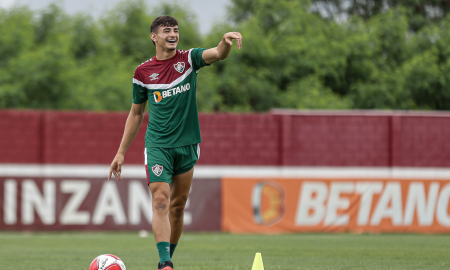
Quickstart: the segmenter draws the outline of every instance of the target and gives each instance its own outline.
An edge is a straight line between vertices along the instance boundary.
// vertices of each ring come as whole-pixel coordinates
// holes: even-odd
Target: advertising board
[[[406,232],[429,233],[450,233],[450,180],[412,180],[390,179],[316,179],[312,180],[304,179],[223,178],[222,183],[222,230],[238,233],[276,233],[299,232]]]
[[[40,230],[44,231],[67,230],[150,230],[152,221],[151,193],[146,184],[147,179],[124,179],[119,182],[112,180],[108,181],[103,178],[36,178],[2,177],[0,181],[0,230]],[[184,215],[184,230],[211,231],[220,231],[220,179],[194,179]]]

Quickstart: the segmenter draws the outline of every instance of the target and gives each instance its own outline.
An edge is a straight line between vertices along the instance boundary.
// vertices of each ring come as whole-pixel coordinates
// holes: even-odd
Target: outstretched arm
[[[231,48],[233,44],[232,40],[235,39],[239,50],[242,46],[242,35],[238,32],[230,32],[225,34],[224,35],[221,41],[218,46],[204,51],[202,55],[202,57],[206,64],[211,64],[220,60],[227,58],[231,50]]]
[[[121,168],[124,161],[124,157],[125,153],[133,140],[137,134],[142,123],[144,117],[145,109],[147,102],[140,104],[132,104],[130,112],[126,122],[123,137],[118,151],[111,165],[108,177],[108,181],[113,173],[115,177],[119,182],[121,179]]]

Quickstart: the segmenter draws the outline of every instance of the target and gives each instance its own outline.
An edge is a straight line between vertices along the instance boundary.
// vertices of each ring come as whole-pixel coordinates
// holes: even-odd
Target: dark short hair
[[[160,16],[154,19],[151,25],[150,29],[150,33],[155,33],[158,31],[159,27],[171,27],[176,26],[178,25],[178,21],[173,17],[165,15],[164,16]],[[155,42],[152,41],[154,45],[155,45]]]

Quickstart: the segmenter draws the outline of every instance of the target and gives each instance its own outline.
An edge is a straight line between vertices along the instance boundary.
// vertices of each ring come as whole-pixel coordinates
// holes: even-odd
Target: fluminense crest
[[[157,176],[159,177],[162,173],[163,171],[163,166],[159,165],[160,164],[156,164],[152,167],[152,172]]]
[[[175,71],[176,69],[179,73],[183,73],[183,72],[185,69],[185,63],[183,62],[179,62],[175,64],[174,65]]]

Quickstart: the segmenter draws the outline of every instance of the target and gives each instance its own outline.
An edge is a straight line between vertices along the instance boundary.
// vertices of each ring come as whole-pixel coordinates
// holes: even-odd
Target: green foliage
[[[373,17],[384,13],[388,10],[392,10],[400,8],[404,9],[408,18],[409,26],[412,30],[416,31],[425,26],[445,18],[450,11],[450,5],[449,1],[435,0],[374,0],[356,1],[334,0],[312,0],[313,4],[311,10],[321,14],[326,17],[339,18],[350,16],[359,16],[367,20]]]
[[[24,7],[23,9],[13,9],[9,11],[0,9],[0,34],[1,38],[0,47],[0,67],[4,68],[10,59],[18,56],[22,51],[29,50],[32,46],[34,42],[34,28],[32,22],[33,13]]]
[[[341,43],[343,30],[335,23],[325,21],[321,18],[306,11],[303,3],[292,1],[276,1],[260,0],[252,11],[240,10],[251,15],[248,19],[240,22],[239,29],[244,37],[242,50],[234,50],[227,60],[218,64],[217,72],[220,80],[219,91],[223,97],[222,104],[218,106],[218,110],[261,111],[266,111],[273,107],[330,109],[335,108],[350,108],[351,104],[347,99],[333,93],[326,82],[338,84],[346,63],[345,54],[346,46]],[[207,39],[217,41],[222,37],[216,34],[234,30],[228,26],[215,28]],[[253,3],[243,1],[246,6]]]
[[[244,37],[242,49],[233,48],[230,57],[200,71],[197,93],[199,110],[204,112],[223,111],[266,111],[272,108],[325,109],[415,109],[450,110],[450,2],[434,0],[381,1],[307,0],[233,0],[229,12],[230,22],[217,23],[206,36],[199,35],[196,15],[182,2],[163,3],[155,7],[148,7],[143,0],[121,2],[98,20],[85,15],[68,15],[57,5],[50,5],[44,11],[34,12],[25,7],[16,7],[8,10],[0,9],[0,108],[72,109],[79,110],[128,110],[131,103],[131,80],[135,67],[155,55],[155,48],[151,41],[149,29],[154,17],[161,15],[172,15],[178,19],[180,31],[179,49],[198,47],[210,48],[217,46],[226,31],[240,31]]]
[[[25,52],[21,54],[16,58],[10,60],[8,67],[9,75],[6,80],[2,83],[2,88],[7,96],[4,101],[7,104],[14,107],[29,108],[49,108],[64,109],[67,105],[69,94],[70,84],[73,80],[74,73],[72,72],[76,66],[70,54],[65,41],[61,41],[39,47],[34,50]]]
[[[330,88],[325,87],[323,83],[318,76],[311,75],[298,81],[298,82],[289,86],[288,90],[282,95],[286,102],[285,104],[287,108],[304,109],[321,109],[325,108],[330,109],[347,109],[351,107],[351,103],[349,99],[342,98],[337,94],[333,92]]]
[[[149,37],[150,36],[149,29],[153,19],[150,15],[146,13],[147,9],[143,1],[127,2],[125,1],[118,4],[102,21],[106,36],[109,40],[109,43],[113,43],[120,48],[120,54],[126,57],[130,57],[136,62],[142,62],[151,57],[155,54],[155,49]]]
[[[248,48],[234,64],[231,59],[226,61],[226,65],[232,65],[236,67],[233,73],[260,78],[264,85],[271,85],[277,96],[269,106],[293,108],[320,108],[324,109],[341,108],[384,109],[450,109],[448,64],[449,58],[449,35],[450,17],[445,17],[450,8],[448,3],[436,1],[314,1],[269,1],[265,0],[249,1],[234,0],[230,18],[235,21],[244,37],[244,48]],[[337,19],[344,14],[348,19],[344,22],[338,23],[318,15],[324,12]],[[258,70],[258,75],[245,74],[246,67],[238,66],[242,62],[253,67],[252,73]],[[240,77],[233,74],[226,74],[235,80]],[[309,12],[318,6],[321,12]],[[423,22],[418,26],[419,16]],[[268,107],[258,108],[251,108],[266,110]],[[236,100],[231,100],[230,104],[236,103]]]
[[[155,48],[151,41],[149,29],[154,17],[164,14],[170,14],[177,17],[183,32],[180,46],[185,47],[200,43],[202,39],[198,31],[195,17],[191,11],[187,11],[176,5],[164,4],[157,9],[149,9],[143,1],[123,2],[106,14],[101,20],[97,21],[88,16],[82,15],[68,16],[58,5],[51,5],[41,12],[34,13],[25,7],[16,7],[9,10],[0,10],[0,34],[2,38],[0,45],[0,108],[72,109],[81,110],[128,110],[132,99],[131,91],[132,87],[131,80],[134,70],[139,64],[155,55]]]

